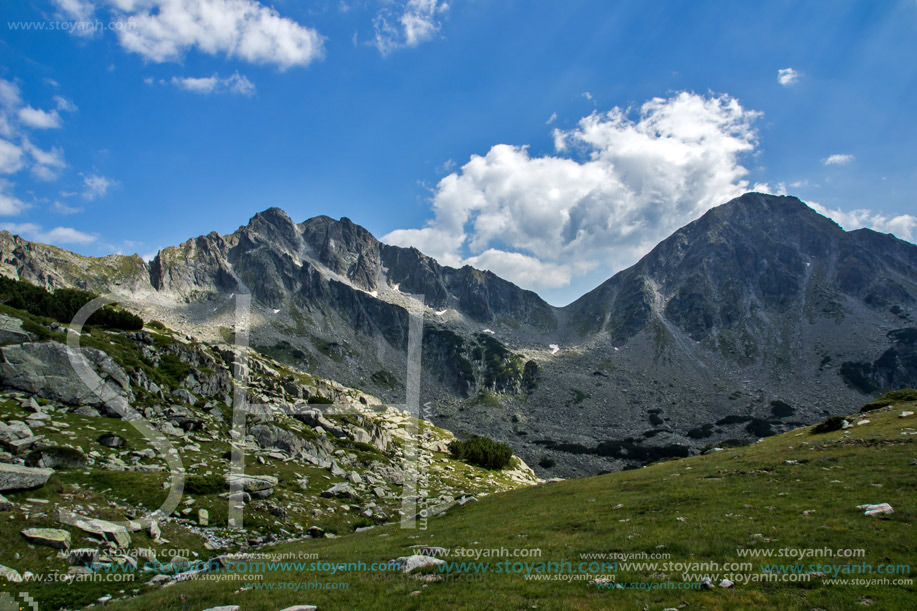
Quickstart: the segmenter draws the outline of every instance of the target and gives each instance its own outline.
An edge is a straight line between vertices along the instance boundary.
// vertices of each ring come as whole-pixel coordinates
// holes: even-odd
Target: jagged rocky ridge
[[[403,401],[409,311],[424,313],[422,400],[433,420],[462,433],[479,432],[507,442],[530,463],[557,464],[544,474],[573,475],[620,468],[730,440],[746,441],[854,408],[866,395],[915,382],[912,309],[917,295],[917,246],[867,229],[847,232],[797,199],[750,193],[715,209],[673,234],[637,263],[564,308],[556,308],[488,272],[444,267],[415,250],[383,245],[353,222],[319,217],[297,224],[278,209],[266,210],[228,237],[213,233],[164,250],[148,265],[136,257],[86,258],[0,233],[0,265],[5,273],[50,286],[76,286],[118,293],[144,314],[211,341],[232,339],[234,295],[248,291],[253,297],[252,344],[262,352],[396,401]]]

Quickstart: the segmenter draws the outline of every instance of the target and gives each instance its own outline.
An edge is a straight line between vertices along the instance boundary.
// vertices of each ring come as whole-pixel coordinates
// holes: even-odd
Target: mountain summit
[[[71,286],[118,294],[130,307],[208,341],[232,340],[236,293],[252,294],[251,343],[264,353],[396,401],[403,401],[409,308],[424,312],[422,399],[434,420],[456,431],[485,434],[507,442],[529,463],[550,457],[557,475],[583,474],[622,467],[732,439],[749,440],[851,409],[867,396],[891,387],[917,384],[913,307],[917,296],[917,246],[867,229],[848,232],[795,198],[749,193],[712,210],[668,237],[638,262],[562,309],[488,271],[443,266],[415,249],[385,245],[350,220],[320,216],[297,224],[279,208],[266,209],[230,235],[211,233],[162,250],[149,264],[136,257],[87,258],[0,232],[0,272],[48,287]]]

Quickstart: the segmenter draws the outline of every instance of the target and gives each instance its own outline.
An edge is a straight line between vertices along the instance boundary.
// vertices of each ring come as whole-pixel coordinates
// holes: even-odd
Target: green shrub
[[[917,389],[899,389],[885,394],[873,401],[862,406],[859,412],[863,413],[886,407],[898,402],[911,401],[917,401]]]
[[[556,465],[556,461],[551,458],[547,456],[542,456],[538,463],[539,466],[545,469],[550,469]]]
[[[811,432],[813,434],[821,434],[841,430],[845,422],[844,418],[840,416],[832,416],[814,427]]]
[[[191,494],[204,495],[221,493],[228,490],[228,486],[223,476],[216,474],[208,475],[196,475],[190,476],[185,479],[184,492]]]
[[[454,440],[449,445],[449,450],[453,457],[487,469],[498,470],[508,465],[512,457],[512,451],[509,446],[485,437],[475,437],[467,441]]]
[[[330,398],[319,395],[314,395],[309,397],[307,402],[310,404],[333,404],[334,400]]]

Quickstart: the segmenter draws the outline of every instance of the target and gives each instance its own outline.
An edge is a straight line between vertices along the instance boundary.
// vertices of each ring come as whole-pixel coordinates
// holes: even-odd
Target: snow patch
[[[559,353],[560,347],[556,344],[550,344],[549,346],[552,355],[557,353],[558,351]]]
[[[483,329],[484,334],[485,333],[488,333],[492,335],[496,334],[495,333],[494,331],[488,328]]]
[[[280,312],[280,309],[272,309],[272,311],[275,315],[276,314]]]
[[[444,315],[447,311],[447,309],[442,309],[444,310],[435,311],[435,315],[440,316]]]

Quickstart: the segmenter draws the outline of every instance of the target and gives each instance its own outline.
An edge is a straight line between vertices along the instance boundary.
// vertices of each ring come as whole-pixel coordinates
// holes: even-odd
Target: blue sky
[[[797,195],[850,230],[865,225],[912,241],[917,235],[913,189],[917,173],[917,61],[917,3],[913,0],[768,2],[622,1],[388,0],[259,3],[255,0],[58,0],[5,3],[0,11],[0,228],[89,255],[136,252],[143,255],[213,230],[228,234],[267,206],[283,207],[297,222],[319,214],[350,218],[392,244],[415,245],[446,264],[484,266],[562,306],[635,260],[672,231],[734,195],[752,189]]]

